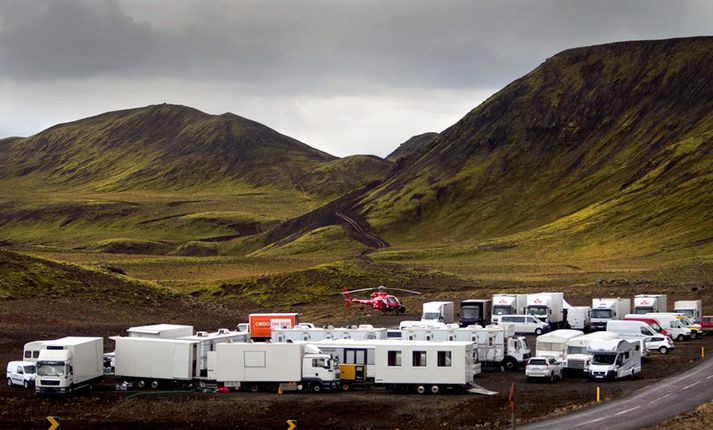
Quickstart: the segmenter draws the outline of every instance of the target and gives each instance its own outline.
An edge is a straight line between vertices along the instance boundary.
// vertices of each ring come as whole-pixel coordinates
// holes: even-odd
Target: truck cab
[[[423,304],[423,311],[421,321],[425,323],[440,323],[449,324],[454,322],[453,302],[427,302]]]
[[[490,313],[492,305],[490,299],[485,299],[481,300],[462,300],[460,306],[460,311],[458,315],[459,319],[459,323],[461,327],[465,327],[477,324],[483,326],[489,323],[491,319]]]
[[[329,388],[340,380],[341,375],[339,363],[338,359],[328,354],[320,353],[306,353],[303,358],[303,380],[308,381],[313,380],[321,383],[312,385],[312,390],[317,392],[324,388]]]
[[[67,350],[57,350],[45,349],[40,352],[36,365],[37,366],[36,391],[39,393],[70,393],[73,380],[72,354]]]

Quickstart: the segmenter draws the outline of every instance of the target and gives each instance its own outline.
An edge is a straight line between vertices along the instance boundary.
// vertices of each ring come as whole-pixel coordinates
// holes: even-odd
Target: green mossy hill
[[[325,199],[332,200],[356,189],[361,188],[374,181],[382,180],[390,171],[392,163],[376,156],[370,155],[353,155],[325,163],[306,173],[300,180],[303,189],[311,195],[320,196]]]
[[[179,297],[177,294],[148,282],[140,281],[107,271],[43,259],[0,249],[0,299],[36,298],[40,297],[57,298],[76,298],[115,303],[130,303],[155,304],[165,300],[175,299]]]
[[[21,177],[63,186],[80,186],[95,190],[157,189],[176,189],[216,187],[220,185],[287,188],[296,187],[296,180],[319,165],[335,158],[258,123],[229,113],[215,116],[184,106],[162,104],[107,113],[69,123],[56,125],[31,137],[6,139],[0,142],[0,156],[4,160],[0,170],[0,179]]]
[[[709,244],[713,227],[713,51],[713,37],[692,38],[618,43],[567,50],[548,59],[533,71],[504,88],[434,139],[426,153],[396,172],[380,186],[361,199],[361,212],[391,244],[450,244],[512,236],[516,247],[536,238],[566,251],[614,243],[617,249],[641,255],[666,249]]]
[[[401,159],[412,158],[416,158],[424,153],[428,148],[428,144],[438,136],[438,133],[434,132],[428,132],[414,136],[402,143],[390,154],[386,158],[386,159],[395,163]]]

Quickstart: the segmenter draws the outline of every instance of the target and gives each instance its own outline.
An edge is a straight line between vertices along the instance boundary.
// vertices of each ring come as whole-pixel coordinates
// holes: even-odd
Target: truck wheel
[[[668,353],[668,349],[664,346],[662,346],[659,348],[659,352],[664,355]]]
[[[153,382],[152,380],[150,387],[151,385],[151,388],[155,390],[156,389],[159,387],[159,382],[155,380]]]
[[[430,388],[431,393],[434,394],[438,394],[440,390],[440,387],[437,385],[432,385]]]
[[[312,385],[312,392],[316,393],[320,393],[322,391],[322,387],[323,388],[321,383],[316,383]]]
[[[296,388],[298,392],[300,392],[304,391],[304,385],[302,384],[298,384]]]
[[[257,384],[252,384],[249,386],[249,390],[251,393],[255,393],[259,391],[259,385]]]
[[[543,331],[541,328],[536,328],[534,333],[539,336],[540,335],[544,332]]]
[[[345,392],[350,391],[351,387],[349,383],[342,383],[341,387],[343,392],[344,390]]]
[[[681,334],[679,334],[676,339],[676,340],[680,342],[684,341],[685,337]]]
[[[503,362],[503,367],[507,370],[512,371],[513,369],[514,371],[517,366],[517,362],[514,358],[510,357],[507,357]]]
[[[141,380],[137,382],[137,387],[141,389],[145,388],[146,384],[145,385],[145,381]]]
[[[418,394],[425,394],[426,390],[425,386],[421,385],[417,386],[416,390]]]

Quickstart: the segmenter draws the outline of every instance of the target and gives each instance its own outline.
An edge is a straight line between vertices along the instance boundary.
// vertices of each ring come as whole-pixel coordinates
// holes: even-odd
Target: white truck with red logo
[[[527,303],[527,294],[493,294],[492,304],[491,321],[493,324],[497,324],[501,315],[524,315]]]
[[[541,293],[527,295],[527,314],[532,315],[548,323],[554,330],[565,326],[566,320],[566,314],[564,308],[564,295],[560,292],[556,293],[545,292]]]
[[[633,313],[636,314],[659,313],[663,313],[667,312],[667,294],[642,294],[634,296],[634,306]]]

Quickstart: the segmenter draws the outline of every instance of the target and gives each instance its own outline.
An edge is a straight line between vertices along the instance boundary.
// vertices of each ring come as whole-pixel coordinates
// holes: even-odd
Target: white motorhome
[[[382,385],[392,390],[415,391],[420,394],[429,392],[435,394],[448,389],[467,389],[472,386],[479,364],[473,361],[473,344],[469,342],[430,342],[408,341],[378,341],[375,345],[375,351],[374,380],[377,385]]]
[[[501,315],[522,315],[526,313],[527,299],[527,294],[494,294],[492,301],[492,310],[491,315],[492,323],[497,324]]]
[[[568,339],[566,345],[565,358],[563,364],[565,372],[578,373],[585,372],[583,373],[588,374],[590,364],[592,355],[588,348],[591,342],[595,340],[610,340],[620,338],[616,333],[604,331],[599,331]]]
[[[89,387],[103,376],[103,339],[99,337],[67,337],[47,342],[37,358],[36,367],[36,380],[35,388],[37,393],[44,394],[65,394],[82,388]]]
[[[560,329],[549,333],[538,336],[536,340],[536,351],[535,356],[540,357],[552,357],[559,361],[564,360],[568,340],[584,335],[583,332],[578,330]]]
[[[655,319],[661,327],[669,332],[669,336],[673,339],[680,341],[691,338],[692,334],[691,330],[683,326],[676,314],[666,313],[648,313],[644,316]]]
[[[387,339],[387,329],[383,328],[375,328],[371,325],[364,324],[357,327],[337,328],[332,327],[322,328],[311,328],[301,327],[272,329],[271,334],[271,342],[295,342],[300,341],[311,342],[329,339]]]
[[[340,380],[339,362],[331,356],[322,352],[317,346],[301,343],[222,343],[217,345],[217,350],[210,355],[212,366],[208,376],[227,388],[244,389],[251,392],[256,392],[262,390],[293,389],[297,391],[309,391],[317,392],[337,388]]]
[[[695,323],[700,323],[702,315],[702,300],[682,300],[674,302],[674,312],[685,316],[692,320]]]
[[[658,312],[667,312],[667,294],[642,294],[634,296],[634,303],[633,314],[644,314]]]
[[[575,306],[567,308],[567,325],[572,329],[577,330],[581,330],[587,333],[591,328],[591,313],[592,309],[588,306]]]
[[[605,379],[610,378],[617,379],[625,377],[633,377],[642,370],[641,359],[642,346],[638,340],[633,342],[623,339],[615,339],[611,340],[595,340],[590,343],[589,348],[592,355],[592,359],[589,370],[589,376],[593,379]]]
[[[150,385],[154,389],[163,386],[189,386],[198,375],[198,341],[158,338],[128,337],[114,337],[110,339],[115,341],[115,377],[128,382],[136,383],[136,387],[143,388]]]
[[[427,302],[423,304],[423,311],[421,321],[425,323],[439,323],[450,324],[455,322],[454,317],[454,303],[451,301],[438,301],[434,302]]]
[[[193,326],[187,325],[165,324],[154,324],[150,325],[146,325],[142,326],[130,327],[127,331],[129,337],[156,338],[175,339],[193,335]]]
[[[197,378],[207,378],[208,368],[208,353],[215,350],[217,344],[227,342],[250,342],[250,337],[249,333],[235,331],[231,331],[227,328],[223,328],[211,333],[204,331],[198,331],[195,335],[179,338],[179,340],[197,341]]]
[[[591,320],[592,328],[598,330],[605,330],[608,320],[621,320],[623,317],[631,312],[631,299],[625,298],[592,298],[592,309]]]
[[[546,292],[542,293],[532,294],[527,295],[527,314],[534,316],[548,323],[553,329],[562,327],[565,323],[564,296],[561,292],[557,293]]]

